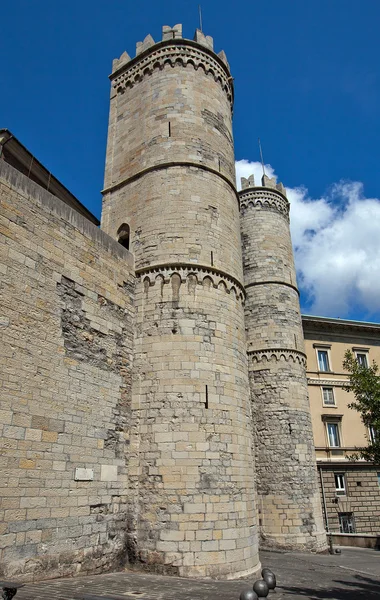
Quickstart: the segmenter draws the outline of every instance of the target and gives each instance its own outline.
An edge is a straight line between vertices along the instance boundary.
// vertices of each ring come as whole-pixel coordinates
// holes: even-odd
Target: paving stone
[[[264,552],[260,553],[261,563],[275,572],[277,579],[277,589],[269,594],[269,598],[280,600],[377,600],[380,595],[379,551],[348,549],[342,548],[342,555],[321,555],[296,553]],[[94,594],[104,598],[111,595],[123,597],[127,599],[140,598],[144,600],[187,600],[237,600],[242,590],[253,585],[253,577],[232,581],[191,580],[183,578],[160,576],[128,571],[118,573],[49,581],[38,584],[28,584],[18,592],[16,600],[74,600],[84,594]]]

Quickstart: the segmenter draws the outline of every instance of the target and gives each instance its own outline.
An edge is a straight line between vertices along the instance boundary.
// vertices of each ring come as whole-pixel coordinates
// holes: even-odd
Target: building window
[[[128,224],[124,223],[119,228],[117,232],[118,240],[119,243],[128,250],[129,250],[130,240],[130,228]]]
[[[374,428],[376,427],[372,426],[369,426],[368,431],[369,429],[369,439],[372,444],[373,444],[377,442],[379,438],[379,431]]]
[[[354,522],[353,513],[339,513],[339,518],[340,532],[343,533],[355,533],[355,526]]]
[[[327,350],[317,350],[318,364],[319,371],[326,372],[330,371],[329,359],[328,352]]]
[[[368,364],[367,353],[361,353],[357,352],[356,355],[356,359],[359,365],[363,367],[368,368]]]
[[[335,406],[335,401],[334,392],[332,387],[322,387],[323,403],[324,406]]]
[[[380,472],[377,473],[378,485],[380,489]]]
[[[346,490],[345,477],[344,473],[335,473],[334,475],[335,481],[335,485],[336,495],[346,495]]]
[[[337,422],[326,422],[328,441],[329,446],[333,448],[337,448],[341,446],[340,437],[339,427],[339,423]]]

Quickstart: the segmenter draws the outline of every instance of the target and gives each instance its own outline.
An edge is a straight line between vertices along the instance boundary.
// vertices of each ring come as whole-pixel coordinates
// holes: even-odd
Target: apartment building
[[[367,444],[374,432],[366,428],[362,422],[359,413],[348,407],[353,398],[352,393],[347,390],[348,376],[343,367],[344,354],[348,350],[352,351],[361,364],[368,365],[374,360],[380,365],[380,324],[310,316],[302,316],[307,362],[307,374],[311,413],[322,504],[326,529],[334,534],[334,541],[338,543],[369,546],[377,546],[380,533],[380,465],[371,465],[362,460],[351,460],[356,448]]]

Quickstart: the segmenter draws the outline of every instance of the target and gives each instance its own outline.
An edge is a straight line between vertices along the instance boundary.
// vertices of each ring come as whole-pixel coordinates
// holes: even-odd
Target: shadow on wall
[[[291,595],[302,596],[310,600],[375,600],[380,598],[380,579],[375,579],[360,575],[356,575],[353,581],[346,581],[334,580],[330,588],[317,590],[311,588],[301,587],[281,586],[281,590]]]

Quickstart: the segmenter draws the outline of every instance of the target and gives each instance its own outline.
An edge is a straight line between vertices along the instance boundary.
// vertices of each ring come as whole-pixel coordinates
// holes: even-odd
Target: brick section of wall
[[[352,513],[354,521],[356,533],[379,534],[380,510],[380,489],[378,479],[378,473],[380,473],[380,468],[365,466],[361,468],[341,464],[332,469],[332,466],[321,466],[322,471],[329,530],[333,532],[340,532],[339,519],[339,513]],[[335,477],[335,473],[344,474],[346,486],[346,495],[342,496],[336,494]],[[323,498],[321,494],[322,502]]]
[[[266,546],[318,550],[325,549],[326,543],[317,484],[311,420],[307,389],[306,370],[300,310],[297,290],[286,199],[277,191],[267,188],[249,188],[240,192],[244,279],[247,296],[245,307],[245,316],[255,444],[259,524],[262,542]]]
[[[128,556],[129,478],[129,437],[131,401],[131,376],[134,306],[133,258],[126,250],[74,211],[0,160],[0,194],[1,206],[0,269],[2,278],[0,328],[0,358],[2,366],[2,392],[0,413],[2,490],[0,505],[0,572],[2,577],[42,578],[117,568]]]

